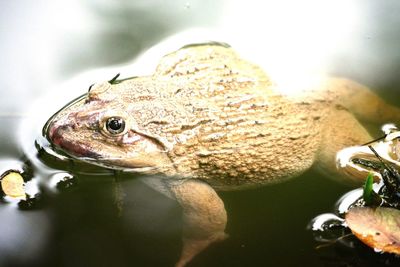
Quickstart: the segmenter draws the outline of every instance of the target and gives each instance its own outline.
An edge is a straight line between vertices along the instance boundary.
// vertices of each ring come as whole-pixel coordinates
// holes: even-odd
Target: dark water
[[[37,181],[37,190],[33,190],[31,185],[27,190],[32,196],[37,193],[30,205],[17,206],[15,201],[3,200],[0,206],[2,236],[0,249],[1,257],[1,266],[172,266],[178,259],[181,247],[181,210],[177,203],[148,187],[139,181],[140,176],[134,176],[105,170],[77,162],[57,160],[40,149],[37,155],[48,167],[38,164],[32,168],[26,159],[1,160],[1,169],[10,168],[30,172],[30,182]],[[306,228],[312,218],[320,214],[333,211],[335,201],[351,188],[325,178],[311,170],[292,181],[252,190],[219,193],[224,202],[228,215],[228,223],[226,231],[230,234],[230,238],[207,249],[192,261],[188,266],[304,266],[397,266],[400,260],[391,256],[377,254],[351,237],[331,244],[317,241],[322,237],[334,240],[344,234],[313,232]],[[63,183],[56,183],[69,174],[73,175]]]
[[[58,107],[85,91],[93,81],[109,79],[119,67],[107,72],[105,79],[101,73],[89,74],[73,83],[79,87],[58,86],[64,82],[91,68],[123,63],[169,35],[192,26],[215,28],[229,3],[224,1],[176,1],[174,5],[159,1],[119,1],[117,5],[108,4],[104,1],[70,1],[59,4],[41,0],[34,3],[19,0],[1,4],[1,49],[3,64],[1,68],[0,131],[0,172],[12,169],[29,171],[27,189],[33,200],[20,206],[17,201],[3,198],[0,202],[0,267],[37,266],[172,266],[179,257],[181,246],[181,210],[177,203],[143,184],[138,177],[103,170],[67,160],[60,162],[33,145],[40,136],[40,128]],[[227,233],[231,236],[226,241],[213,245],[194,259],[188,266],[399,266],[399,260],[390,256],[377,254],[350,237],[346,242],[336,242],[320,248],[319,235],[307,229],[309,222],[319,214],[333,211],[335,202],[352,187],[335,182],[313,171],[308,171],[300,177],[287,182],[251,190],[219,193],[228,213]],[[399,59],[400,22],[397,15],[400,8],[396,1],[388,1],[380,5],[373,1],[365,1],[358,10],[370,24],[351,32],[351,46],[346,49],[333,48],[335,55],[327,71],[356,79],[375,88],[382,97],[395,104],[399,103]],[[240,23],[233,28],[236,37],[246,36],[245,41],[261,55],[269,41],[259,40],[269,34],[267,15],[261,21],[228,19]],[[248,5],[240,14],[250,19],[260,13],[256,6]],[[49,99],[41,107],[40,114],[31,116],[36,109],[29,108],[30,104],[40,99]],[[252,40],[243,30],[266,34],[256,34]],[[289,62],[298,60],[289,53],[285,60]],[[302,17],[289,28],[299,29],[294,26],[306,18]],[[65,177],[74,177],[60,184],[56,184]],[[254,43],[261,43],[259,51],[253,47]],[[286,19],[284,11],[281,16]]]

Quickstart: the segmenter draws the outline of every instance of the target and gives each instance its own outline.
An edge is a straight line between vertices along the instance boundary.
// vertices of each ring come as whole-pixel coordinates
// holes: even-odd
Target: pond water
[[[400,6],[395,0],[378,4],[373,1],[327,1],[325,6],[316,1],[306,0],[301,6],[289,0],[275,6],[273,1],[266,1],[265,6],[259,6],[255,0],[244,5],[237,1],[176,1],[173,5],[162,1],[118,1],[118,5],[100,0],[53,2],[42,0],[34,2],[19,0],[1,3],[1,52],[3,64],[1,68],[0,131],[0,173],[10,169],[22,170],[26,175],[27,191],[32,198],[23,203],[3,197],[0,203],[0,267],[34,266],[173,266],[179,257],[181,246],[181,209],[177,203],[140,182],[140,177],[102,169],[66,159],[56,159],[40,146],[46,145],[40,131],[47,119],[66,103],[86,91],[89,85],[96,81],[110,79],[115,73],[122,72],[127,76],[137,75],[153,67],[144,65],[148,57],[131,64],[133,59],[168,36],[193,27],[217,28],[225,34],[221,41],[232,40],[248,57],[270,62],[265,64],[265,68],[282,75],[283,71],[289,76],[301,69],[306,72],[320,70],[356,79],[376,89],[377,93],[390,102],[399,105],[399,59],[400,20],[397,16]],[[227,240],[213,245],[194,259],[188,266],[398,266],[400,259],[375,253],[353,239],[322,246],[313,232],[307,229],[309,222],[318,214],[332,212],[336,201],[354,187],[336,182],[312,170],[288,182],[250,190],[219,193],[228,213]],[[152,53],[156,59],[166,50]],[[315,7],[315,12],[304,13]],[[303,16],[294,18],[301,11]]]

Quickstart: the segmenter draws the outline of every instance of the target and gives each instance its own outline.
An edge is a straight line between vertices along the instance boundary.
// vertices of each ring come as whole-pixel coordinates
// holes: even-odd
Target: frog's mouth
[[[90,164],[96,165],[108,169],[128,171],[135,173],[151,173],[155,169],[154,166],[134,166],[136,167],[128,166],[116,166],[111,160],[119,160],[115,158],[106,160],[103,155],[97,153],[93,151],[92,147],[86,145],[80,142],[73,142],[65,139],[62,134],[65,128],[69,128],[66,126],[62,126],[58,127],[50,127],[48,133],[48,138],[52,144],[53,148],[57,153],[61,153],[68,156],[84,161]]]
[[[131,144],[140,146],[140,142],[148,149],[146,150],[135,152],[134,156],[130,156],[126,151],[121,152],[122,148],[120,146],[114,147],[109,147],[103,146],[94,140],[86,142],[79,141],[84,139],[85,133],[77,131],[78,126],[72,115],[68,119],[60,120],[55,120],[49,123],[44,131],[46,133],[46,137],[52,145],[54,151],[62,153],[74,158],[96,165],[110,169],[127,170],[132,172],[145,173],[155,172],[158,166],[169,166],[171,160],[166,156],[165,149],[160,144],[155,142],[146,136],[138,134],[139,138],[134,138]],[[153,149],[152,152],[148,148]]]
[[[48,128],[47,135],[48,138],[53,145],[59,148],[64,152],[73,156],[78,157],[82,157],[94,159],[100,159],[101,155],[93,151],[93,150],[90,146],[78,141],[72,141],[64,138],[63,133],[71,129],[72,125],[62,125],[58,126],[56,125],[50,124]]]
[[[93,151],[90,146],[84,143],[78,141],[65,138],[65,133],[71,131],[75,128],[76,124],[76,116],[70,116],[60,119],[61,112],[83,102],[86,98],[87,94],[84,94],[66,104],[65,106],[48,119],[46,123],[43,128],[42,133],[50,142],[56,150],[59,150],[66,154],[76,157],[84,157],[96,159],[100,159],[101,155]]]

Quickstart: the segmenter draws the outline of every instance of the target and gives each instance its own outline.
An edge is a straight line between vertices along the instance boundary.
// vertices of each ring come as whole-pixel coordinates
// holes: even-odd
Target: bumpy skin
[[[366,142],[372,138],[355,117],[375,123],[400,121],[399,109],[387,105],[365,87],[345,79],[327,78],[317,85],[304,88],[294,95],[284,95],[279,85],[274,83],[259,67],[241,58],[229,47],[214,44],[189,46],[163,57],[152,76],[134,78],[112,84],[108,82],[95,84],[87,95],[68,106],[52,117],[46,127],[49,140],[56,146],[72,156],[97,164],[115,168],[129,168],[133,171],[145,173],[163,173],[165,178],[158,183],[150,182],[158,189],[175,198],[182,206],[185,226],[183,254],[177,265],[181,267],[210,243],[223,239],[226,220],[226,212],[214,189],[229,190],[266,184],[297,176],[315,164],[321,170],[336,176],[335,155],[338,150],[348,146]],[[114,116],[122,117],[126,123],[125,131],[117,135],[110,134],[104,125],[107,119]]]

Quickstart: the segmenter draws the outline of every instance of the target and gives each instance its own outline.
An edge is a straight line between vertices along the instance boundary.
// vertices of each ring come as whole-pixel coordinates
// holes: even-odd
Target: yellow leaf
[[[7,196],[15,198],[25,198],[24,180],[23,179],[20,173],[13,171],[5,175],[1,180],[1,187],[3,191]]]
[[[349,210],[345,218],[349,227],[355,236],[367,245],[379,251],[400,254],[400,210],[383,207],[374,208],[364,207],[357,207]]]

